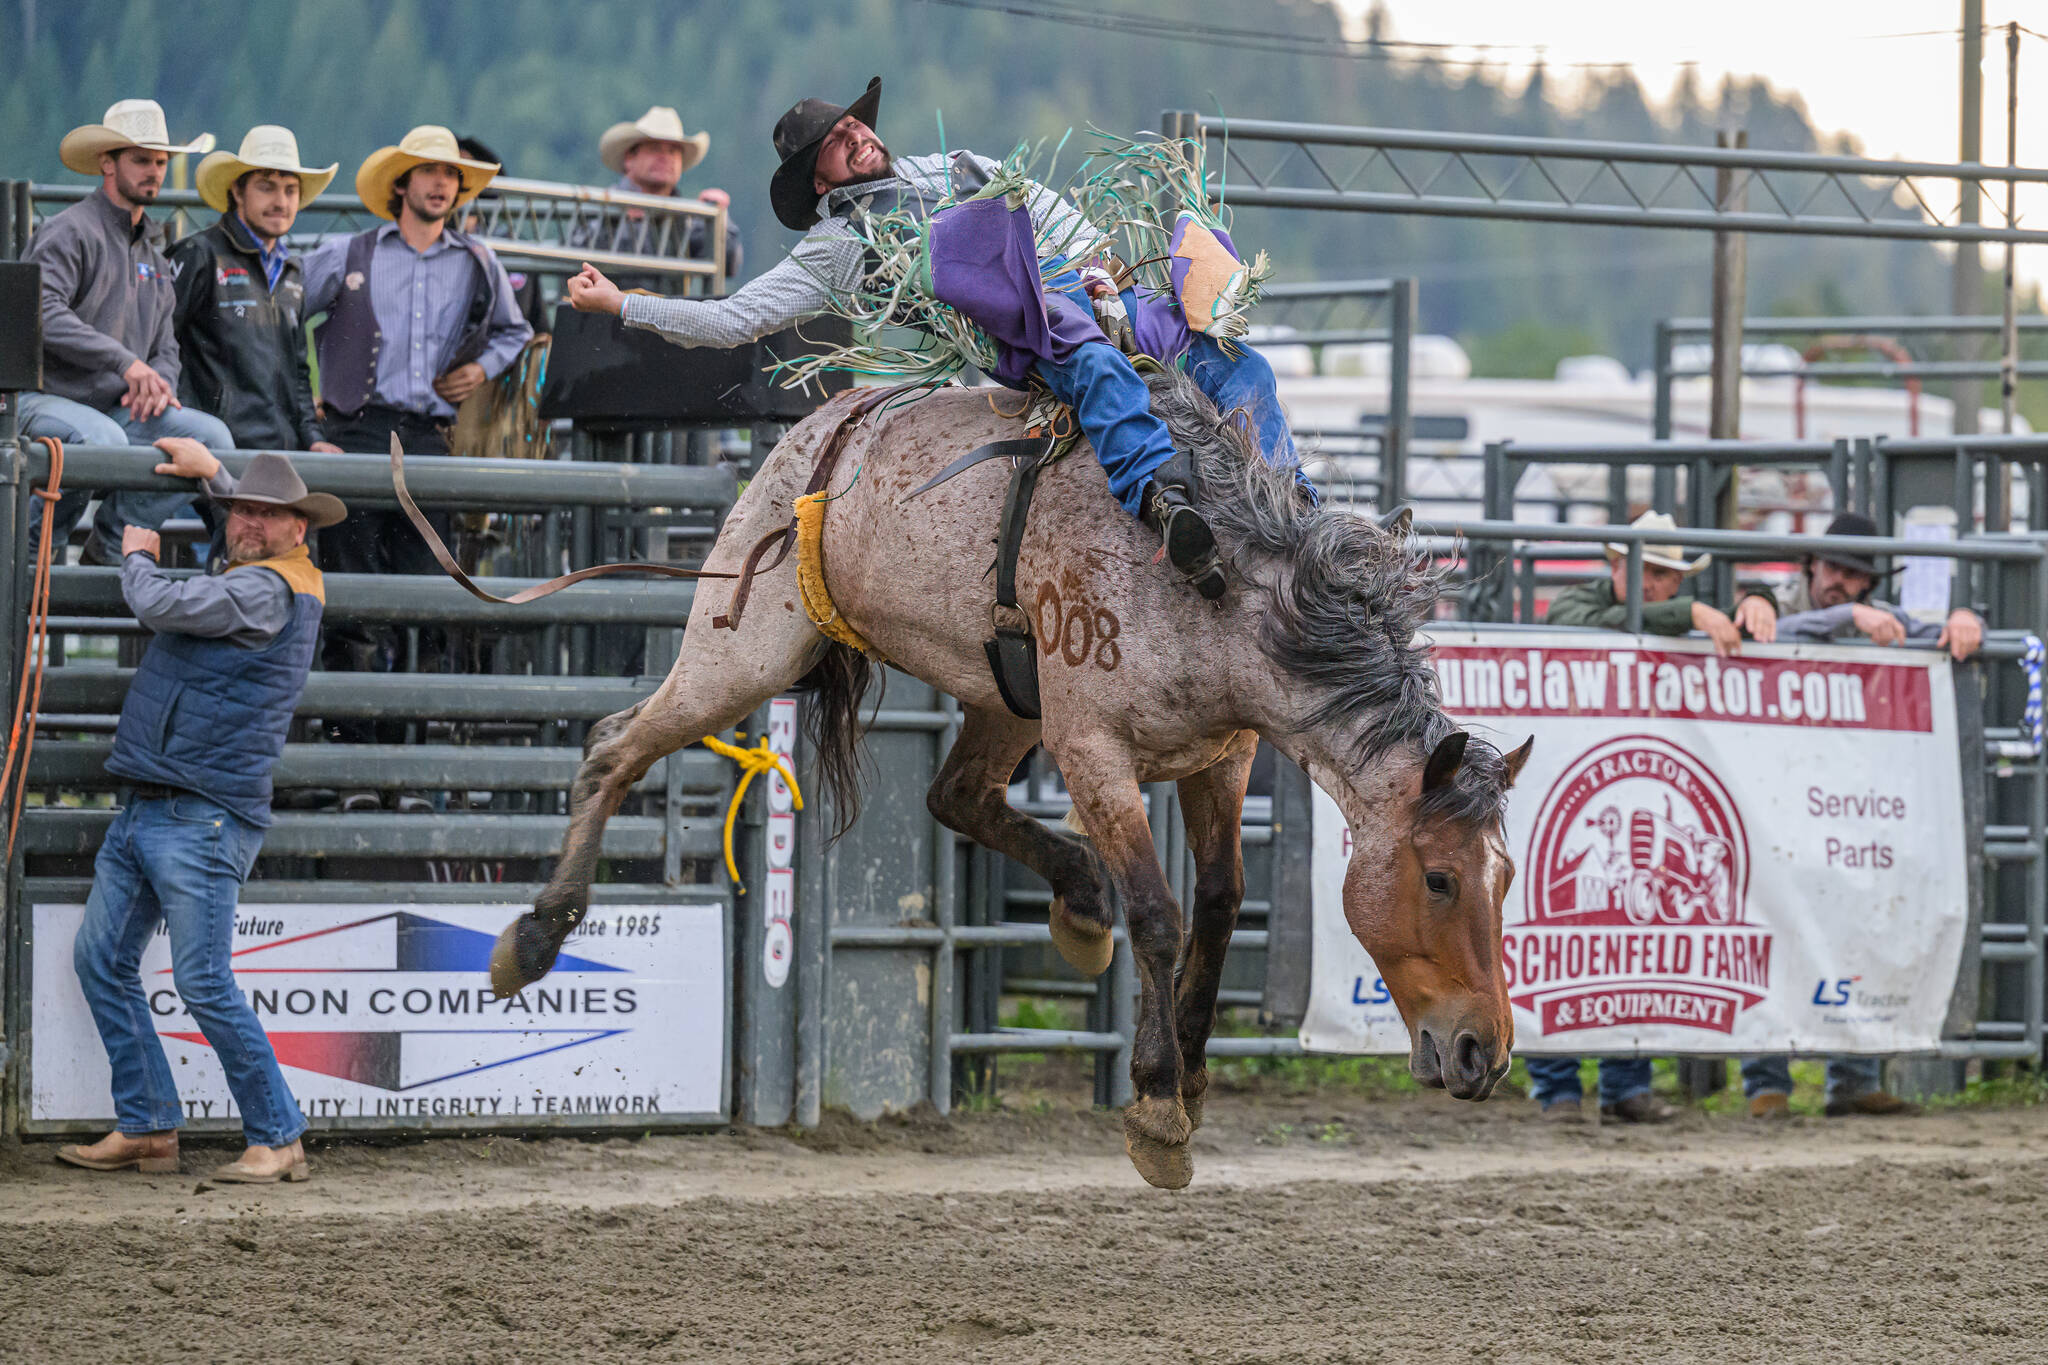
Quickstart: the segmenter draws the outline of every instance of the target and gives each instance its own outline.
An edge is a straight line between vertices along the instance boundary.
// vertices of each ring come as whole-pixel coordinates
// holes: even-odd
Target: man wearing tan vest
[[[73,964],[109,1058],[117,1129],[96,1143],[60,1148],[59,1160],[91,1170],[175,1171],[184,1112],[140,976],[141,955],[160,928],[167,930],[176,997],[216,1056],[242,1121],[248,1149],[209,1178],[236,1184],[306,1179],[301,1135],[306,1125],[260,1021],[235,981],[230,963],[238,893],[258,856],[271,816],[272,774],[314,657],[324,603],[324,580],[305,550],[306,532],[341,521],[347,509],[331,494],[310,493],[284,454],[258,454],[237,482],[197,440],[169,438],[156,442],[165,459],[154,471],[197,480],[224,512],[229,564],[224,573],[174,581],[159,568],[158,533],[132,525],[124,532],[122,574],[123,599],[153,636],[124,701],[106,771],[121,779],[119,811],[97,854],[91,893],[73,948]]]

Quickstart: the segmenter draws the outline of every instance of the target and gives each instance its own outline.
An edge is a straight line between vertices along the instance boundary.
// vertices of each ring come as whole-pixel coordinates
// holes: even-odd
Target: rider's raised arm
[[[724,299],[669,298],[635,293],[625,295],[621,316],[626,325],[652,330],[677,345],[725,347],[742,345],[825,311],[834,291],[849,291],[859,283],[863,259],[862,248],[838,219],[823,222],[802,240],[785,260]]]

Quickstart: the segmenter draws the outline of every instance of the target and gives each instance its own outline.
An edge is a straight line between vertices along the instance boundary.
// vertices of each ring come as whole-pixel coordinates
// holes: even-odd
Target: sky
[[[1641,0],[1381,0],[1395,39],[1476,45],[1453,56],[1486,58],[1517,79],[1541,56],[1551,79],[1569,76],[1571,63],[1627,63],[1653,100],[1662,101],[1688,63],[1709,92],[1728,74],[1765,76],[1779,89],[1799,92],[1818,128],[1855,135],[1869,157],[1954,163],[1958,153],[1961,0],[1723,0],[1698,8]],[[2018,159],[2021,165],[2048,166],[2048,39],[2021,34],[2019,57]],[[2006,54],[2003,28],[1984,37],[1983,160],[2006,161]],[[1998,27],[2010,20],[2048,34],[2048,0],[1984,0],[1985,22]],[[2048,223],[2048,185],[2019,194],[2020,225]],[[2022,248],[2016,266],[2023,281],[2048,279],[2048,248]],[[1362,18],[1372,0],[1334,0],[1348,14]],[[2003,247],[1990,247],[1982,256],[1987,269],[2002,269]]]

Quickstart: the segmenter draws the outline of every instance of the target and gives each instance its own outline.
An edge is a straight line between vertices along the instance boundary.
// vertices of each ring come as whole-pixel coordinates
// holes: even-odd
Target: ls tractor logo
[[[1352,994],[1352,1004],[1362,1006],[1385,1005],[1391,1002],[1391,993],[1382,977],[1372,977],[1368,988],[1368,979],[1361,975],[1354,978],[1354,986]]]
[[[1849,1005],[1852,999],[1851,987],[1862,979],[1859,975],[1830,981],[1826,978],[1818,979],[1812,1000],[1815,1005],[1826,1007],[1843,1007]]]

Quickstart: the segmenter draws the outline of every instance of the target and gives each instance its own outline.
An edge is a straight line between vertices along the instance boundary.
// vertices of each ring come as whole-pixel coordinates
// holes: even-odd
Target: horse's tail
[[[869,656],[844,644],[828,640],[822,659],[795,684],[794,691],[811,694],[804,718],[805,735],[816,756],[816,771],[832,795],[836,820],[831,838],[835,841],[853,825],[860,811],[865,773],[861,745],[864,729],[860,722],[860,705],[875,671]]]

